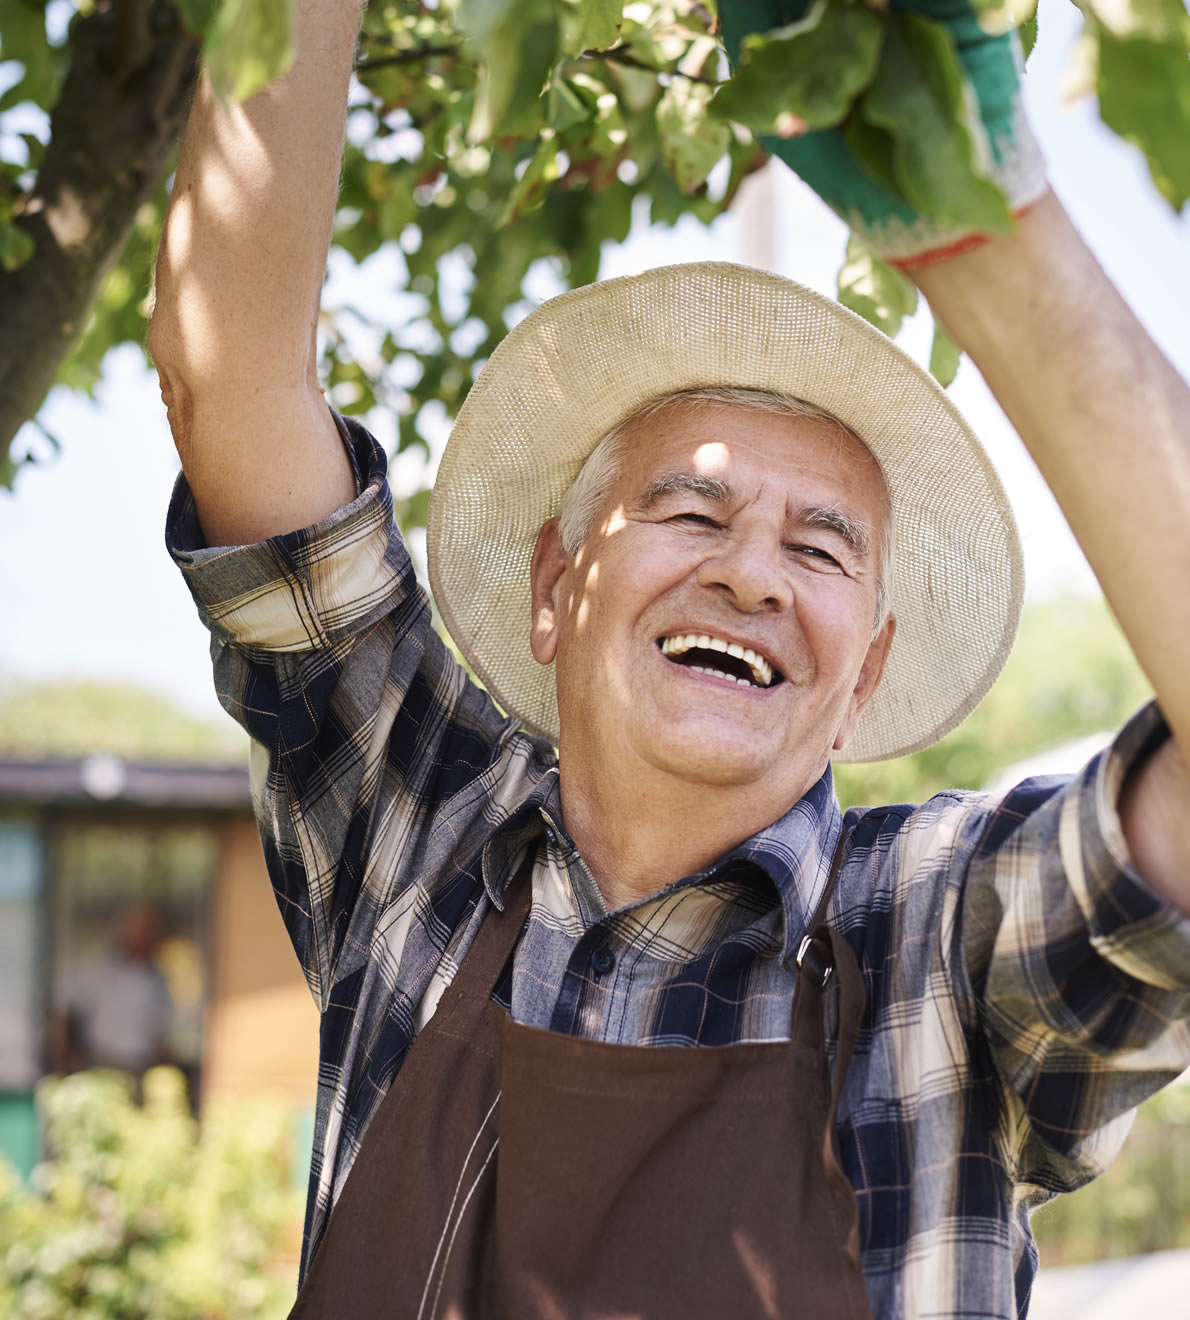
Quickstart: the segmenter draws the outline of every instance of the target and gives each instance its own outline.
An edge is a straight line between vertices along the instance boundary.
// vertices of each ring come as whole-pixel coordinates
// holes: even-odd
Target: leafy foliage
[[[417,418],[426,404],[440,399],[453,414],[471,381],[524,302],[526,277],[543,260],[557,284],[580,284],[597,278],[602,242],[626,238],[636,208],[665,224],[689,213],[708,223],[727,206],[746,173],[764,159],[747,130],[733,131],[707,112],[722,55],[692,5],[637,5],[620,15],[612,5],[560,6],[550,62],[518,77],[515,95],[499,81],[503,70],[525,68],[515,40],[526,6],[463,5],[463,21],[478,7],[476,36],[459,32],[459,13],[446,7],[421,12],[389,0],[371,6],[365,24],[335,240],[359,262],[396,239],[418,313],[403,329],[364,325],[374,355],[366,370],[359,365],[359,309],[331,308],[324,319],[329,383],[336,403],[355,412],[383,401],[400,416],[400,446],[426,442]],[[614,50],[598,52],[583,43],[615,36]],[[534,42],[544,41],[545,19],[532,29]],[[488,66],[477,65],[469,52],[482,48]]]
[[[223,0],[217,7],[189,0],[183,11],[190,25],[205,34],[204,61],[217,93],[232,100],[243,101],[286,72],[294,59],[294,39],[295,7],[291,0]]]
[[[635,216],[670,225],[686,214],[708,223],[728,206],[744,176],[763,162],[753,134],[840,124],[867,167],[929,213],[1001,230],[1009,223],[1002,198],[973,162],[969,101],[950,37],[928,18],[860,0],[815,0],[799,23],[747,38],[738,76],[730,83],[712,6],[692,0],[515,0],[372,0],[365,19],[335,245],[360,262],[387,245],[402,253],[394,298],[403,293],[403,324],[370,324],[357,307],[329,307],[323,322],[324,373],[337,406],[358,413],[382,403],[400,418],[400,447],[427,443],[426,405],[436,400],[452,415],[481,365],[545,274],[553,288],[594,280],[604,242],[624,239]],[[1144,150],[1159,188],[1176,208],[1190,197],[1190,22],[1180,0],[1080,0],[1105,121]],[[17,79],[0,94],[0,130],[0,158],[0,269],[29,260],[30,239],[14,222],[38,170],[45,133],[36,116],[51,113],[71,57],[71,14],[86,12],[93,0],[0,0],[0,63]],[[223,95],[244,98],[286,69],[292,59],[294,0],[177,0],[185,25],[205,38],[204,60]],[[61,367],[60,380],[73,388],[93,389],[107,347],[144,339],[152,253],[164,214],[165,186],[139,214],[133,236],[102,284],[83,337]],[[850,249],[840,274],[840,298],[895,333],[910,298],[881,263]],[[978,0],[986,25],[1021,29],[1028,45],[1037,29],[1030,0]],[[952,375],[958,352],[940,334],[931,361],[940,377]],[[891,97],[888,86],[907,69],[916,70],[916,97]]]
[[[131,1080],[115,1073],[83,1073],[43,1082],[39,1097],[52,1158],[35,1169],[31,1191],[6,1164],[0,1163],[0,1313],[28,1320],[53,1320],[68,1315],[84,1320],[190,1320],[199,1315],[227,1320],[262,1320],[285,1315],[293,1299],[292,1266],[273,1269],[278,1253],[291,1247],[300,1200],[291,1175],[293,1117],[282,1107],[237,1100],[211,1103],[201,1133],[191,1117],[181,1074],[163,1067],[145,1075],[143,1108],[133,1102]]]
[[[1187,149],[1187,127],[1190,122],[1190,16],[1181,0],[1081,0],[1080,6],[1087,17],[1085,33],[1097,54],[1097,89],[1103,122],[1144,151],[1155,184],[1173,207],[1180,210],[1190,198],[1190,153]]]
[[[878,72],[885,24],[873,9],[818,0],[803,19],[767,35],[749,35],[742,42],[740,68],[716,98],[715,115],[743,123],[759,134],[789,136],[796,132],[833,127],[845,119],[861,92],[870,87]]]
[[[918,304],[918,290],[903,273],[876,258],[861,241],[852,236],[848,242],[843,263],[838,274],[838,296],[841,303],[862,316],[889,336],[895,337],[899,332],[905,318],[913,314]]]

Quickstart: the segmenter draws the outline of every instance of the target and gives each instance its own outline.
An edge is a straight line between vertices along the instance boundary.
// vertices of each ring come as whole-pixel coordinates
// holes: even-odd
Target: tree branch
[[[34,241],[33,256],[15,271],[0,270],[0,453],[6,456],[17,429],[36,413],[61,363],[82,330],[101,279],[123,249],[138,210],[159,183],[183,127],[195,73],[198,45],[182,28],[169,0],[152,0],[146,26],[150,38],[142,62],[135,68],[121,68],[125,47],[120,15],[110,6],[99,6],[75,24],[71,35],[72,63],[51,117],[51,138],[33,187],[23,203],[17,223]]]
[[[121,76],[125,76],[142,67],[149,56],[151,45],[151,37],[149,28],[150,14],[150,0],[116,0],[118,47],[116,53],[116,69]]]
[[[361,78],[370,72],[383,68],[410,64],[420,60],[437,56],[456,54],[461,50],[461,42],[443,45],[432,45],[414,48],[389,55],[371,57],[365,60],[357,60],[354,66],[355,74]]]
[[[722,81],[697,74],[687,73],[675,67],[671,69],[657,67],[634,56],[623,47],[612,47],[606,50],[585,50],[582,55],[583,59],[599,59],[626,67],[649,72],[655,75],[663,75],[682,78],[692,82],[715,87],[722,85]]]

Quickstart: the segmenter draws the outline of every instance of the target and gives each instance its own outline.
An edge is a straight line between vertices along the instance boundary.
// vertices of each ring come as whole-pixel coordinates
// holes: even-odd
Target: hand
[[[1024,114],[1020,85],[1020,53],[1015,31],[993,36],[982,29],[969,0],[895,0],[886,15],[854,7],[869,28],[882,23],[876,79],[855,101],[843,123],[783,137],[761,134],[763,146],[790,166],[834,209],[873,252],[901,268],[913,269],[978,244],[992,233],[1010,231],[1013,217],[1037,201],[1047,190],[1043,161]],[[733,66],[747,77],[747,36],[800,24],[809,29],[830,21],[827,4],[841,15],[842,0],[727,0],[719,7],[725,42]],[[960,68],[976,104],[962,91],[957,75]]]

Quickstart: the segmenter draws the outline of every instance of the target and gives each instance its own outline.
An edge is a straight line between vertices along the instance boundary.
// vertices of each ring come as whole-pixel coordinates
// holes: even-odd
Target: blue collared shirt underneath
[[[532,914],[499,997],[521,1022],[593,1039],[645,1046],[716,1045],[787,1038],[796,951],[821,894],[840,834],[850,847],[828,915],[856,950],[869,1000],[837,1119],[841,1159],[859,1199],[862,1264],[876,1316],[1014,1317],[1024,1311],[1036,1263],[1027,1214],[1039,1203],[1096,1175],[1116,1152],[1131,1108],[1190,1062],[1190,920],[1158,901],[1132,873],[1115,808],[1123,778],[1165,735],[1159,713],[1148,707],[1075,779],[1030,781],[999,797],[946,792],[921,805],[839,811],[829,770],[788,813],[699,874],[613,913],[564,830],[554,749],[503,717],[440,641],[393,520],[383,452],[359,425],[338,419],[361,494],[317,526],[249,547],[207,548],[184,481],[171,502],[167,540],[211,632],[216,686],[224,706],[251,734],[254,796],[267,864],[285,923],[322,1016],[316,1125],[303,1258],[303,1274],[376,1110],[489,910],[526,854],[534,857]],[[781,1175],[779,1170],[740,1170],[741,1179]]]

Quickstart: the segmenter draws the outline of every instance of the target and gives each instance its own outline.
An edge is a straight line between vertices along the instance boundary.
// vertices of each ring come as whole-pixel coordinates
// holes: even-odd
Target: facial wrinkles
[[[784,810],[822,770],[847,713],[869,640],[884,507],[873,480],[876,460],[816,424],[699,412],[687,419],[682,412],[657,415],[629,448],[561,582],[557,686],[570,784],[618,784],[631,796],[656,782],[650,776],[731,787],[756,795],[766,812]],[[785,575],[793,593],[777,592],[783,608],[742,611],[699,567],[733,550],[756,554],[755,563],[740,558],[733,567],[745,572]],[[691,634],[753,652],[731,663],[689,654]],[[818,546],[856,572],[847,575],[797,546]],[[779,669],[781,682],[766,681],[757,656]],[[736,687],[712,676],[716,670],[731,671]],[[711,524],[680,518],[686,512],[707,516]],[[760,680],[749,684],[741,659]]]
[[[683,471],[666,471],[659,475],[650,485],[634,508],[641,513],[648,513],[668,498],[689,495],[725,509],[737,504],[752,505],[762,501],[767,489],[767,482],[761,482],[757,492],[748,500],[741,500],[732,486],[726,481]],[[790,527],[818,528],[836,533],[853,552],[866,557],[871,549],[871,531],[865,522],[851,517],[837,505],[795,507],[791,499],[786,502],[786,522]],[[609,518],[603,530],[615,530],[624,525],[625,513],[621,506]]]
[[[847,513],[839,504],[795,506],[792,499],[786,499],[784,526],[778,529],[783,539],[782,554],[804,537],[810,537],[812,546],[819,538],[814,533],[830,534],[817,548],[835,557],[847,575],[861,581],[868,576],[873,560],[873,533],[868,523]],[[650,485],[637,507],[637,512],[645,516],[668,499],[688,495],[712,505],[714,516],[728,519],[764,502],[768,487],[767,481],[762,481],[750,497],[744,498],[727,482],[686,472],[670,471],[662,474]],[[618,511],[617,519],[622,519],[622,511]]]
[[[611,505],[576,555],[573,602],[579,607],[571,619],[584,625],[589,617],[584,598],[596,583],[589,573],[609,550],[615,556],[614,542],[631,524],[649,516],[662,501],[685,494],[714,506],[705,510],[709,517],[730,521],[756,507],[780,499],[780,515],[771,519],[774,556],[784,559],[790,543],[813,532],[827,533],[826,540],[809,540],[840,559],[849,575],[864,580],[871,565],[874,536],[868,523],[847,510],[840,499],[843,491],[866,486],[869,474],[848,443],[818,434],[818,438],[832,441],[792,467],[795,490],[789,492],[780,467],[772,472],[772,448],[750,442],[749,436],[733,434],[730,442],[719,440],[696,441],[679,467],[637,471],[644,490],[623,470],[618,491],[609,492]],[[691,623],[706,622],[706,601],[689,607],[696,614]],[[797,664],[789,677],[812,682],[813,674]],[[805,487],[810,498],[801,504],[796,500],[796,486]],[[841,543],[836,547],[829,543],[835,537]],[[865,450],[862,458],[874,463]]]
[[[836,505],[824,507],[809,506],[789,515],[792,521],[804,527],[822,529],[836,534],[854,554],[862,559],[867,559],[871,553],[872,537],[871,531],[867,524],[851,517]]]

